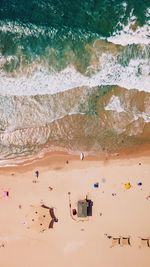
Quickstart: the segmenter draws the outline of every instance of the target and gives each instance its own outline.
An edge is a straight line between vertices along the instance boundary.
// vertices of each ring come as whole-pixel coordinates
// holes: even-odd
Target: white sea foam
[[[150,113],[142,112],[140,113],[138,113],[134,114],[134,120],[137,120],[141,118],[145,121],[143,122],[150,123]]]
[[[4,21],[0,21],[0,31],[6,33],[11,33],[16,34],[20,36],[31,36],[38,37],[38,36],[43,34],[51,37],[52,39],[57,32],[57,29],[53,28],[49,28],[44,26],[37,26],[34,24],[29,23],[25,24],[21,24],[16,22],[8,21],[7,20],[4,24]]]
[[[150,7],[146,10],[146,14],[145,14],[148,19],[150,19]]]
[[[125,112],[124,108],[121,104],[120,100],[118,96],[113,95],[110,100],[106,107],[105,108],[106,111],[115,111],[119,113],[121,112]]]
[[[129,44],[150,44],[150,9],[149,7],[146,11],[146,14],[145,14],[148,19],[145,25],[140,27],[141,26],[136,26],[137,20],[136,16],[133,15],[133,10],[131,11],[127,25],[124,25],[121,23],[118,24],[122,27],[122,30],[118,31],[119,30],[115,31],[111,37],[107,38],[108,41],[113,43],[118,44],[125,46]],[[133,30],[135,26],[136,28],[135,30]]]
[[[124,29],[119,32],[118,32],[112,36],[107,38],[108,41],[113,43],[118,44],[125,46],[129,44],[150,44],[150,27],[149,25],[145,25],[142,27],[137,27],[136,31],[134,31],[130,28],[131,24],[130,24],[126,26],[125,25]]]
[[[91,87],[103,85],[116,85],[130,89],[137,89],[141,91],[145,91],[150,92],[150,63],[148,59],[134,59],[130,60],[129,64],[125,67],[118,63],[116,58],[111,55],[103,54],[101,58],[102,69],[91,77],[85,76],[75,70],[74,66],[69,66],[60,72],[56,73],[51,73],[43,67],[40,67],[35,71],[29,75],[22,74],[21,76],[13,77],[8,76],[5,72],[0,71],[0,95],[25,95],[48,94],[54,94],[58,92],[68,90],[77,87],[86,86]]]
[[[127,111],[121,103],[119,97],[114,95],[113,94],[107,105],[105,108],[106,111],[114,111],[119,113],[123,112],[127,112]],[[138,112],[133,111],[133,115],[132,113],[133,119],[132,118],[131,122],[135,121],[139,119],[143,119],[145,123],[150,123],[150,112]]]

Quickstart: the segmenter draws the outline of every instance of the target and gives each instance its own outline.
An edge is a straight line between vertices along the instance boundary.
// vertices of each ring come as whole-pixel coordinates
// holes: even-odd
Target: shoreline
[[[42,168],[50,166],[54,166],[58,163],[62,165],[66,164],[67,161],[81,161],[80,158],[80,152],[71,153],[59,150],[55,151],[51,151],[46,153],[40,152],[38,157],[32,157],[32,159],[27,159],[23,160],[19,163],[12,162],[14,163],[10,164],[2,165],[0,167],[0,173],[5,172],[14,172],[12,171],[20,172],[24,172],[29,171],[35,168],[40,167]],[[118,160],[127,160],[141,159],[143,158],[144,160],[149,159],[150,155],[150,145],[138,145],[140,146],[129,147],[131,148],[124,149],[115,153],[94,153],[84,152],[85,157],[83,161],[93,161],[97,162],[98,161],[102,162],[107,163]],[[42,154],[44,155],[39,155]]]

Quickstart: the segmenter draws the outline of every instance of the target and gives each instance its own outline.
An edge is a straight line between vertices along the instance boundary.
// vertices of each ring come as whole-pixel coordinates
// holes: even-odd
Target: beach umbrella
[[[124,184],[124,188],[125,190],[129,190],[131,187],[131,183],[129,182]]]

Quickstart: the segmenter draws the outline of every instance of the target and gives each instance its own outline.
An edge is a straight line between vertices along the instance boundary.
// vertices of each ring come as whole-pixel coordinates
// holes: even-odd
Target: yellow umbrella
[[[124,184],[124,189],[127,190],[131,188],[131,183],[129,182]]]

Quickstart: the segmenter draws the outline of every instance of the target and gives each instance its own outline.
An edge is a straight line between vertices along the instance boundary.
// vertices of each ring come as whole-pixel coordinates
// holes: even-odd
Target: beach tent
[[[9,196],[9,191],[3,191],[3,198],[8,198]]]
[[[78,201],[77,208],[77,216],[79,217],[83,217],[92,216],[92,210],[93,204],[92,200],[86,198],[86,199]]]
[[[87,217],[87,213],[88,209],[87,211],[88,206],[88,202],[85,200],[82,200],[78,201],[77,209],[77,213],[78,217]]]
[[[143,247],[150,247],[150,238],[149,237],[147,238],[143,238],[139,237],[141,242],[141,245],[139,246],[140,248]]]
[[[53,228],[54,223],[57,222],[58,222],[58,220],[55,215],[54,210],[54,208],[50,207],[47,206],[43,204],[43,205],[38,206],[40,205],[35,206],[33,204],[30,208],[29,212],[26,217],[26,222],[28,226],[28,228],[32,229],[38,232],[42,232],[50,228]]]

